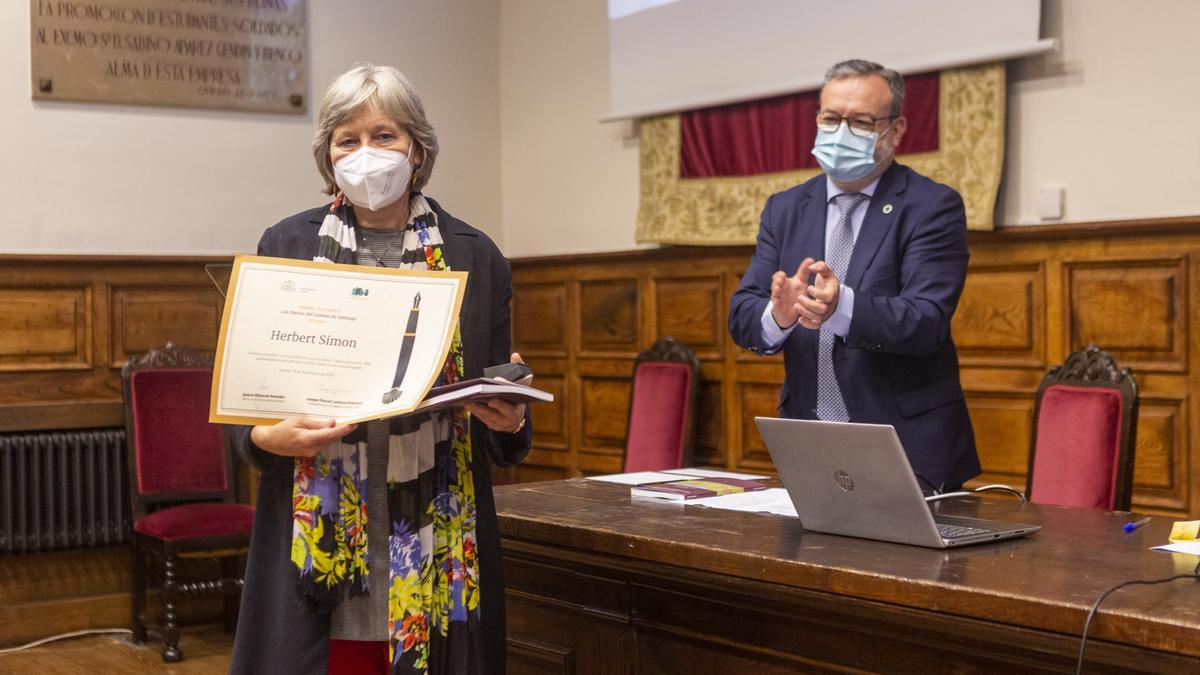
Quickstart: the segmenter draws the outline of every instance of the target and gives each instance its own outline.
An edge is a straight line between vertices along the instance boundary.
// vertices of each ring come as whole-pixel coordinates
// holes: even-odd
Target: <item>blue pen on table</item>
[[[1126,523],[1123,527],[1125,532],[1131,532],[1151,522],[1151,517],[1146,517],[1136,521]]]

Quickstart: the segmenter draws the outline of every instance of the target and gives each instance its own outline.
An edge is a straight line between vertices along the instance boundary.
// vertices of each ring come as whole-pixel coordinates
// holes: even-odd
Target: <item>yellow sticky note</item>
[[[1200,520],[1195,521],[1177,521],[1173,524],[1169,539],[1172,543],[1178,543],[1196,541],[1200,536]]]

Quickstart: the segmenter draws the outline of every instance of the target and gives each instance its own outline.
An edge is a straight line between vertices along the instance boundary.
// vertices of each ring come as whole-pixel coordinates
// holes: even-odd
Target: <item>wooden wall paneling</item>
[[[1183,515],[1190,512],[1188,471],[1192,461],[1187,454],[1187,412],[1188,396],[1141,395],[1139,399],[1138,432],[1135,454],[1134,489],[1138,504],[1174,512]]]
[[[123,396],[119,370],[124,364],[115,368],[112,364],[113,345],[112,310],[112,285],[124,279],[129,271],[125,269],[104,269],[94,270],[91,276],[94,302],[92,310],[94,330],[93,346],[95,367],[92,375],[103,378],[116,390],[118,400]],[[124,420],[124,410],[122,406],[121,416]],[[210,349],[215,350],[215,340]],[[146,279],[142,283],[150,280]]]
[[[98,426],[119,426],[123,424],[124,414],[121,408],[121,389],[118,371],[113,373],[104,362],[102,369],[98,367],[85,371],[19,372],[4,374],[0,388],[0,432],[82,428]]]
[[[0,286],[0,371],[61,370],[88,370],[93,366],[92,342],[91,287],[83,285],[62,286]]]
[[[734,344],[726,329],[726,338],[729,349],[725,362],[727,383],[725,404],[726,420],[726,464],[729,469],[773,473],[774,469],[753,420],[755,416],[777,416],[778,395],[784,379],[783,358],[781,353],[765,356],[751,352]],[[727,327],[728,309],[741,279],[744,266],[728,269],[725,276],[725,296],[722,308],[723,322]]]
[[[583,433],[582,400],[582,386],[579,370],[579,353],[581,349],[581,338],[579,327],[581,325],[580,288],[577,280],[571,279],[567,285],[567,293],[568,305],[565,319],[567,327],[568,369],[566,384],[567,388],[565,405],[567,409],[567,434],[570,458],[569,476],[579,476],[578,450],[582,444]]]
[[[1188,302],[1186,308],[1188,319],[1188,353],[1187,358],[1188,370],[1182,379],[1182,383],[1172,387],[1172,393],[1185,396],[1186,400],[1182,408],[1184,415],[1177,433],[1180,440],[1179,451],[1174,454],[1176,465],[1173,470],[1186,482],[1181,491],[1187,496],[1186,513],[1193,518],[1200,515],[1200,436],[1193,426],[1200,417],[1200,398],[1192,393],[1200,390],[1200,309],[1195,302]],[[1193,246],[1177,245],[1176,251],[1187,250],[1188,288],[1189,298],[1200,299],[1200,244]],[[1140,494],[1135,483],[1134,504],[1140,504]]]
[[[550,368],[541,358],[527,361],[535,374],[534,381],[537,387],[554,395],[554,401],[536,404],[535,410],[537,423],[533,432],[535,447],[564,451],[568,449],[568,423],[566,389],[568,375],[565,368]]]
[[[740,448],[741,438],[740,399],[740,390],[737,384],[738,361],[744,351],[733,342],[726,329],[726,348],[722,362],[723,371],[721,393],[721,405],[722,425],[720,463],[728,469],[736,466],[736,456],[741,453],[734,450]],[[722,302],[721,307],[724,324],[728,325],[728,311],[732,297],[740,281],[740,274],[736,268],[725,267],[722,276]]]
[[[130,353],[142,351],[169,339],[209,352],[215,349],[222,299],[204,271],[205,263],[228,262],[228,258],[198,257],[90,256],[0,256],[0,380],[0,432],[120,426],[123,422],[119,370]]]
[[[534,404],[532,408],[533,430],[532,449],[525,461],[526,465],[558,470],[562,477],[570,476],[574,461],[569,450],[570,446],[568,435],[569,423],[569,412],[568,405],[570,398],[567,393],[569,375],[567,359],[531,356],[525,359],[535,373],[534,386],[553,394],[556,399],[552,402]],[[516,475],[511,475],[510,480],[516,480]]]
[[[568,355],[567,332],[567,282],[559,280],[554,282],[514,284],[512,307],[513,348],[523,354],[564,358]]]
[[[646,319],[642,310],[643,294],[638,291],[645,285],[633,268],[595,271],[576,282],[577,310],[573,318],[578,342],[575,350],[575,372],[577,376],[577,396],[572,411],[579,427],[574,471],[586,474],[615,473],[621,470],[628,416],[629,382],[633,362],[644,341],[643,323]]]
[[[687,345],[703,361],[719,360],[723,357],[727,333],[724,322],[722,280],[719,275],[702,277],[690,277],[658,279],[655,283],[655,299],[657,322],[657,331],[653,339],[660,339],[670,336]]]
[[[1184,372],[1186,368],[1188,319],[1186,258],[1167,259],[1129,259],[1095,262],[1070,262],[1065,265],[1063,282],[1066,287],[1068,313],[1063,320],[1068,330],[1064,350],[1068,353],[1082,349],[1093,343],[1111,353],[1120,365],[1143,371]]]
[[[580,343],[579,354],[586,357],[635,356],[640,349],[639,326],[638,279],[634,277],[599,279],[580,281],[578,285],[579,311],[577,321]]]
[[[1064,265],[1060,257],[1062,253],[1053,248],[1054,253],[1046,253],[1046,318],[1046,352],[1047,368],[1055,364],[1062,364],[1070,352],[1066,347],[1068,331],[1062,318],[1069,308],[1069,296],[1065,291],[1067,286],[1064,280]],[[1012,252],[1020,257],[1025,252]]]
[[[734,403],[735,416],[728,419],[730,426],[734,427],[737,435],[730,447],[730,468],[751,471],[774,472],[774,468],[754,422],[754,416],[778,416],[779,395],[785,374],[781,355],[760,356],[739,348],[734,364],[732,388],[736,391]]]
[[[721,368],[724,372],[721,377],[721,442],[725,445],[721,449],[721,464],[728,468],[737,466],[733,456],[739,454],[739,449],[742,445],[742,414],[739,403],[740,394],[737,382],[738,360],[742,355],[743,349],[734,344],[726,327],[725,336],[725,358],[721,358]],[[736,270],[726,267],[721,275],[721,311],[727,328],[731,300],[738,287],[741,275]]]
[[[952,330],[961,365],[986,365],[1046,368],[1045,333],[1045,268],[1039,261],[1030,263],[972,265],[969,270],[967,283],[953,319]]]
[[[724,406],[723,383],[719,380],[702,380],[699,387],[695,411],[695,437],[693,459],[696,466],[726,467],[727,463],[724,454],[725,442],[723,410]]]
[[[1034,399],[1032,394],[1022,393],[983,391],[966,391],[966,398],[976,439],[982,470],[979,481],[1004,483],[1018,489],[1023,489],[1028,465],[1028,451],[1031,440]]]
[[[777,409],[780,387],[777,383],[740,382],[738,386],[740,391],[741,425],[740,451],[736,463],[736,468],[752,471],[774,471],[774,467],[754,422],[756,416],[778,417]]]
[[[652,273],[648,269],[637,268],[637,308],[638,352],[644,351],[652,346],[658,333],[658,326],[661,318],[658,314],[658,306],[657,281]]]
[[[581,443],[578,447],[578,468],[585,473],[608,473],[619,472],[623,461],[625,440],[627,429],[633,359],[607,361],[589,361],[580,364],[580,397],[579,402],[582,430]]]
[[[569,449],[572,445],[572,417],[571,402],[578,399],[572,392],[574,373],[574,351],[571,346],[573,338],[569,327],[574,325],[572,308],[574,304],[572,283],[558,268],[546,268],[514,279],[514,293],[512,303],[513,350],[519,353],[535,372],[534,385],[555,395],[555,402],[535,404],[532,409],[533,429],[533,448],[521,466],[496,471],[497,481],[512,482],[561,479],[575,475],[575,457]]]
[[[145,353],[170,341],[178,346],[211,353],[215,348],[220,327],[223,301],[220,294],[211,283],[192,286],[110,286],[112,317],[110,321],[111,349],[108,361],[112,368],[121,368],[131,356]]]

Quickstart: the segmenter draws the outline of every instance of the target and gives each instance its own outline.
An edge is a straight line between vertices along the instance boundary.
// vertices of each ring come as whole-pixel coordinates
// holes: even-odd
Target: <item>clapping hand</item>
[[[788,277],[784,271],[778,271],[773,275],[771,288],[772,314],[775,321],[781,328],[786,329],[797,323],[806,328],[816,330],[831,316],[836,309],[841,284],[827,262],[805,258],[794,276]],[[809,275],[814,275],[813,284],[808,284]]]

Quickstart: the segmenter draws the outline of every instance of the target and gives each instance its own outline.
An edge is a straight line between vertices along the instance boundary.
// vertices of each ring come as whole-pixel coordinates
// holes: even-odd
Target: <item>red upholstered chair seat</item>
[[[203,502],[161,509],[137,521],[134,525],[135,531],[160,539],[167,540],[241,534],[249,534],[253,519],[254,509],[246,505],[216,502]]]

